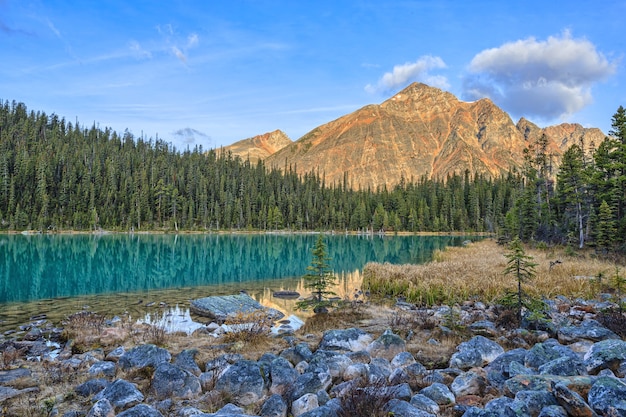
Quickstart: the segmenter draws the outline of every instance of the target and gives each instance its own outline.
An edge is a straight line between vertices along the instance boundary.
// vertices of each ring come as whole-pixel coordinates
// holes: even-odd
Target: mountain
[[[314,129],[296,141],[266,157],[266,165],[281,168],[290,164],[302,173],[314,170],[324,175],[327,184],[347,182],[353,188],[393,187],[402,179],[417,180],[422,177],[443,179],[451,173],[478,173],[497,177],[514,167],[522,166],[524,150],[545,133],[548,143],[548,149],[557,164],[564,150],[583,139],[588,146],[592,140],[597,146],[606,136],[598,129],[588,129],[576,124],[563,124],[542,129],[523,118],[515,125],[509,115],[487,98],[472,102],[459,101],[453,94],[416,82],[379,105],[369,105]]]
[[[221,148],[218,152],[230,152],[234,155],[240,156],[244,160],[249,159],[251,163],[255,164],[260,159],[264,159],[275,153],[281,149],[293,143],[286,134],[279,129],[274,131],[242,140],[228,146]]]

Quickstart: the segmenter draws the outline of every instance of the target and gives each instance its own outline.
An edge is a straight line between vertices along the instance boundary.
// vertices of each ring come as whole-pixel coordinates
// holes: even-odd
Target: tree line
[[[529,146],[525,168],[494,179],[467,172],[440,179],[423,178],[413,181],[402,178],[399,184],[391,188],[350,190],[347,177],[342,183],[329,184],[320,172],[298,174],[292,165],[278,169],[266,166],[263,161],[253,164],[229,153],[195,147],[181,151],[162,139],[143,139],[126,131],[121,135],[111,129],[68,122],[62,117],[27,110],[25,104],[5,101],[0,107],[0,230],[60,231],[65,230],[167,231],[190,230],[205,231],[228,230],[309,230],[473,232],[487,232],[529,239],[557,241],[572,240],[576,236],[605,248],[623,245],[626,230],[624,194],[626,179],[626,118],[621,107],[613,118],[613,134],[595,149],[589,149],[589,144],[574,145],[565,153],[556,183],[548,167],[545,146],[541,142]]]

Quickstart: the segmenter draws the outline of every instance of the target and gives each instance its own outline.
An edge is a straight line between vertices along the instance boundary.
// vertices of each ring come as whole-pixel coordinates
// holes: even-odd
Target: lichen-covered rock
[[[399,353],[391,360],[391,364],[392,368],[403,368],[412,364],[416,363],[416,360],[410,352],[403,351]]]
[[[562,345],[556,339],[550,339],[542,343],[535,344],[527,353],[525,357],[524,365],[534,369],[538,369],[542,365],[556,359],[564,357],[574,359],[578,359],[578,355],[567,347]]]
[[[619,336],[595,320],[588,320],[583,321],[580,325],[562,327],[558,329],[558,340],[562,343],[569,344],[583,340],[599,341],[609,339],[620,339]]]
[[[305,394],[309,393],[316,394],[320,389],[326,390],[332,384],[332,380],[329,372],[308,372],[299,376],[293,384],[292,399],[296,399],[299,398]]]
[[[454,395],[447,386],[441,383],[434,383],[429,386],[422,389],[419,393],[435,401],[439,405],[449,405],[455,403],[455,397]]]
[[[196,349],[187,349],[180,352],[175,358],[173,363],[180,368],[190,372],[194,375],[199,377],[202,372],[201,370],[195,361],[195,357],[198,352]]]
[[[152,344],[144,344],[131,349],[125,352],[119,357],[118,364],[122,369],[139,368],[144,368],[149,367],[156,368],[159,364],[171,361],[171,354],[165,349],[156,346]]]
[[[440,407],[435,401],[428,397],[422,394],[416,394],[410,399],[409,403],[413,406],[419,409],[427,412],[433,414],[437,415],[440,411]]]
[[[483,395],[486,385],[486,379],[478,373],[474,371],[467,371],[457,376],[450,385],[450,388],[456,397],[468,395]]]
[[[609,369],[614,370],[618,369],[622,361],[626,361],[626,341],[620,340],[608,339],[594,344],[584,357],[584,363],[589,374],[596,374],[603,369]]]
[[[559,405],[565,409],[568,414],[572,416],[589,417],[595,416],[595,413],[580,394],[571,390],[563,383],[558,383],[552,385],[552,392]]]
[[[537,417],[568,417],[567,411],[562,407],[557,405],[551,405],[543,408],[540,412]]]
[[[84,397],[88,397],[101,391],[107,387],[110,383],[109,381],[103,378],[96,378],[87,381],[75,387],[74,390],[77,394]]]
[[[278,357],[271,362],[270,367],[270,388],[269,386],[270,393],[284,395],[293,385],[299,375],[292,364],[284,358]]]
[[[320,406],[319,405],[317,395],[311,393],[307,393],[293,401],[291,408],[292,413],[294,417],[298,417],[303,414],[316,408]]]
[[[264,402],[261,408],[260,413],[260,417],[286,417],[287,415],[288,407],[284,400],[282,396],[278,394],[273,394]]]
[[[547,391],[538,391],[524,390],[516,393],[514,399],[524,403],[527,407],[531,415],[537,415],[545,408],[549,406],[557,406],[558,404],[555,397],[551,392]]]
[[[321,406],[314,409],[304,413],[299,416],[301,417],[337,417],[337,413],[332,407],[326,406]]]
[[[601,415],[611,416],[613,415],[626,416],[626,383],[615,378],[607,377],[598,377],[588,393],[588,402],[592,409]]]
[[[202,391],[200,380],[197,376],[188,371],[170,363],[162,363],[156,369],[153,375],[151,385],[158,399],[171,398],[171,397],[187,399],[193,398],[194,396],[199,395]]]
[[[481,367],[491,362],[504,353],[504,349],[500,345],[493,341],[482,336],[476,336],[466,342],[464,342],[457,346],[457,350],[452,356],[450,360],[450,367],[454,367],[465,370],[475,367]]]
[[[340,382],[343,375],[348,366],[352,365],[352,361],[344,354],[332,351],[328,351],[319,349],[314,354],[309,364],[309,365],[312,370],[318,369],[323,370],[328,370],[328,371],[335,382]]]
[[[586,376],[567,376],[545,375],[518,375],[504,382],[503,390],[504,394],[513,397],[520,391],[529,390],[536,390],[541,391],[546,390],[550,390],[552,385],[560,383],[577,392],[588,392],[593,383],[592,377]]]
[[[86,417],[115,417],[115,411],[113,406],[109,400],[103,398],[95,402],[94,404],[88,412]]]
[[[369,365],[362,363],[354,363],[349,366],[345,369],[343,376],[343,380],[347,381],[359,379],[365,381],[369,380]]]
[[[284,314],[275,309],[267,308],[262,305],[257,301],[248,295],[242,294],[218,296],[213,296],[192,300],[190,304],[191,310],[197,314],[222,322],[228,318],[236,316],[238,314],[249,314],[257,312],[262,312],[275,321],[285,316]]]
[[[293,347],[288,348],[284,350],[280,353],[280,356],[286,359],[294,365],[294,366],[301,362],[306,361],[306,362],[310,361],[313,355],[309,347],[306,343],[300,343]]]
[[[241,360],[229,366],[217,379],[215,389],[233,400],[236,405],[247,406],[256,403],[263,397],[266,387],[262,372],[258,364],[255,361]]]
[[[164,417],[159,411],[148,405],[144,404],[139,404],[117,415],[117,417]]]
[[[371,335],[360,329],[353,328],[342,330],[329,330],[324,333],[319,345],[318,349],[327,350],[333,350],[350,351],[354,352],[364,350],[371,343],[373,339]]]
[[[386,404],[385,409],[390,415],[400,417],[434,417],[435,415],[414,406],[408,402],[403,400],[397,399],[392,399]]]
[[[366,349],[369,354],[373,357],[381,357],[389,360],[390,362],[398,353],[406,351],[406,342],[399,336],[395,334],[390,330],[388,329],[377,339],[369,344]]]
[[[138,404],[144,400],[144,395],[139,391],[135,385],[122,379],[118,379],[104,389],[93,397],[96,401],[103,399],[107,399],[116,410],[123,410]]]
[[[565,376],[584,375],[587,373],[582,360],[577,357],[568,357],[564,356],[543,364],[538,368],[539,374],[545,374]]]
[[[95,363],[89,368],[88,372],[93,375],[103,375],[109,377],[115,377],[117,369],[116,363],[111,361],[100,361]]]
[[[510,377],[509,369],[511,362],[516,362],[523,363],[527,352],[525,349],[517,348],[506,352],[500,355],[485,367],[487,374],[487,379],[490,384],[495,386],[501,388],[505,381]]]

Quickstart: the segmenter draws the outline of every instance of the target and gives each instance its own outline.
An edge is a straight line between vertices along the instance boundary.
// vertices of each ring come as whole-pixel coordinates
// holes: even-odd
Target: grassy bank
[[[364,288],[368,289],[374,298],[403,297],[409,302],[424,305],[451,304],[471,299],[475,299],[485,302],[492,302],[507,292],[515,290],[517,285],[516,277],[503,275],[507,260],[504,255],[508,250],[508,246],[498,245],[493,239],[487,239],[462,247],[452,247],[434,254],[433,261],[422,265],[397,265],[374,263],[368,263],[363,270]],[[535,278],[524,287],[525,291],[532,296],[552,298],[557,295],[572,297],[593,298],[598,292],[605,291],[608,278],[597,280],[598,276],[609,277],[615,273],[616,264],[594,256],[593,252],[575,253],[565,248],[554,248],[540,249],[526,248],[526,253],[531,256],[537,265]]]

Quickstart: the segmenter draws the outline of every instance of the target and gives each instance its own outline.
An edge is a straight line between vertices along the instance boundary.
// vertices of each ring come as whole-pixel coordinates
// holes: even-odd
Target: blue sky
[[[0,0],[0,100],[24,102],[30,110],[53,113],[88,126],[94,123],[122,133],[127,129],[135,136],[164,139],[181,149],[201,144],[207,150],[280,128],[294,141],[317,126],[369,104],[382,102],[415,80],[447,90],[465,101],[488,96],[516,121],[521,115],[541,126],[567,121],[609,131],[611,118],[619,105],[626,105],[626,76],[624,68],[626,1],[424,1],[314,1],[132,1]]]

